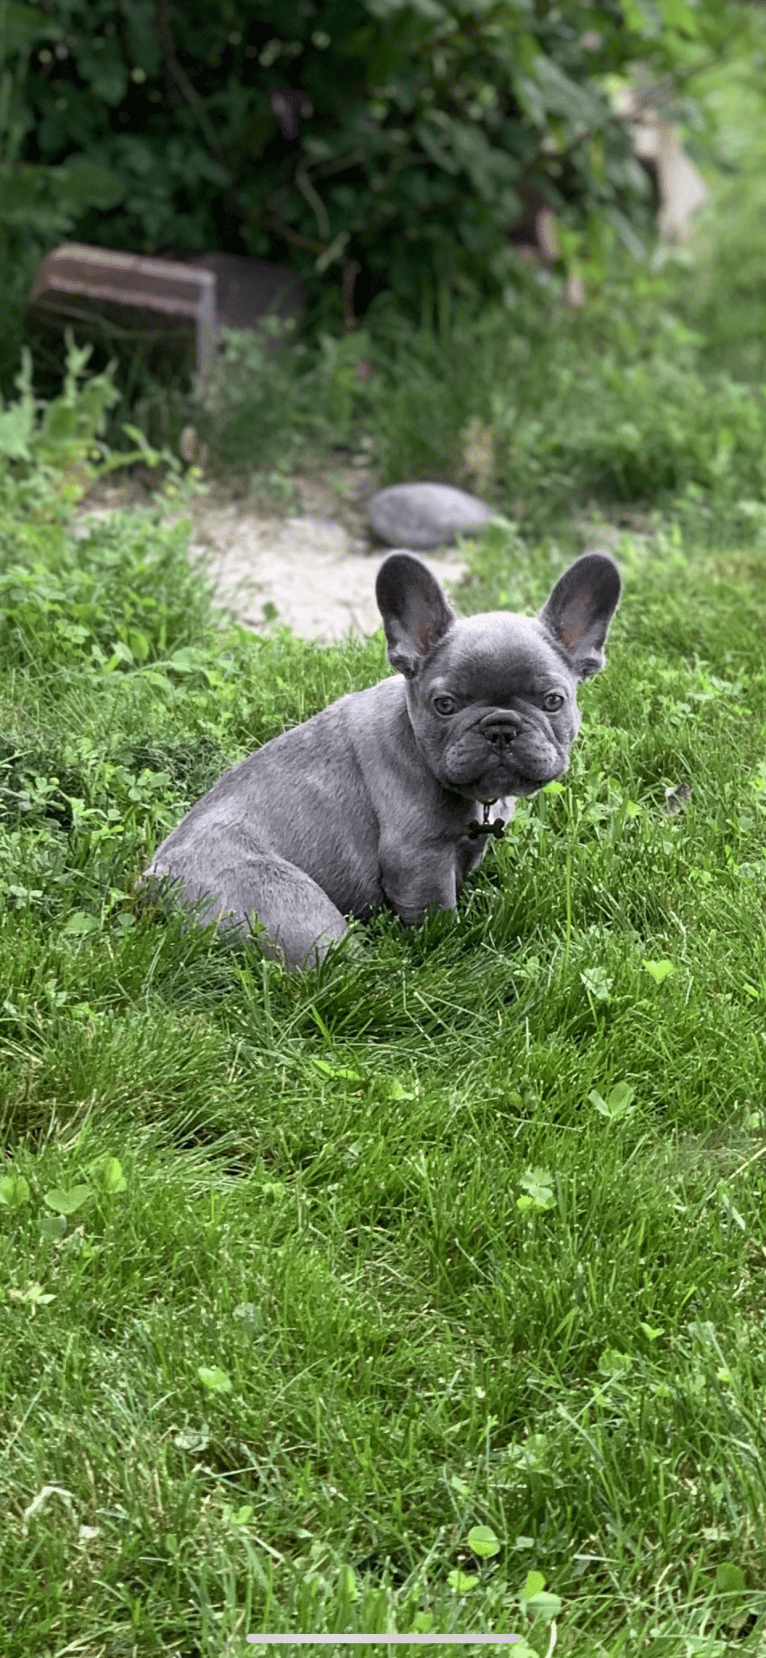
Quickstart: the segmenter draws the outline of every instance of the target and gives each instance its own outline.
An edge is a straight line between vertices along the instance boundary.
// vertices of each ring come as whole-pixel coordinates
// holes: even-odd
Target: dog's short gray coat
[[[492,816],[508,820],[518,796],[530,794],[565,771],[580,719],[575,696],[577,683],[604,665],[604,640],[621,591],[617,566],[605,553],[586,553],[562,575],[537,619],[498,611],[457,621],[427,566],[411,554],[393,553],[380,565],[376,589],[392,664],[400,673],[366,690],[349,694],[299,726],[268,742],[228,772],[188,813],[157,850],[147,876],[174,885],[179,898],[203,919],[244,932],[256,916],[265,931],[264,945],[291,967],[312,961],[346,932],[348,916],[362,917],[387,904],[407,923],[419,923],[429,906],[454,908],[460,885],[481,860],[486,840],[467,836],[483,802],[495,801]]]

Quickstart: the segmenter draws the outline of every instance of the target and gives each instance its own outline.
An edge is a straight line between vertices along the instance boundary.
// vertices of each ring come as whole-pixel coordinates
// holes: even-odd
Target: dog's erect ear
[[[620,597],[621,583],[619,572],[614,560],[607,554],[592,552],[583,555],[568,568],[557,582],[539,616],[540,621],[569,658],[572,670],[580,680],[590,677],[605,665],[604,645],[609,627]]]
[[[408,678],[414,677],[422,660],[453,624],[455,617],[437,581],[421,560],[408,553],[393,553],[385,559],[379,570],[376,583],[376,598],[383,620],[390,664]]]

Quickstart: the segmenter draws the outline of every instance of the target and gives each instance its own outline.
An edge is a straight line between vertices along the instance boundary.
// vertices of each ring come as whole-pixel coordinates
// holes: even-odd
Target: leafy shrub
[[[707,105],[715,111],[716,129],[709,159],[710,200],[694,220],[691,248],[678,282],[677,302],[681,313],[700,334],[704,361],[753,384],[766,380],[766,308],[763,275],[766,258],[766,187],[763,180],[766,151],[763,114],[763,64],[766,51],[766,17],[760,7],[753,14],[754,33],[751,50],[709,69],[700,86]]]
[[[53,239],[72,226],[81,239],[148,252],[219,247],[293,261],[316,279],[340,275],[347,315],[356,278],[361,303],[386,288],[416,310],[446,289],[480,292],[502,289],[515,269],[507,234],[542,200],[596,245],[604,217],[626,236],[647,189],[626,131],[611,107],[606,85],[638,62],[662,74],[718,48],[740,7],[718,0],[699,7],[686,0],[629,1],[536,8],[524,0],[477,6],[470,0],[301,0],[286,13],[282,0],[241,0],[217,9],[189,0],[181,7],[131,0],[51,0],[44,10],[7,6],[5,48],[9,63],[6,168],[0,176],[0,223]]]
[[[114,362],[102,373],[84,377],[92,350],[91,346],[77,347],[71,330],[66,331],[67,346],[63,390],[49,402],[36,396],[32,385],[32,357],[28,346],[22,349],[22,367],[14,382],[20,396],[5,407],[0,396],[0,502],[11,516],[0,533],[13,545],[19,537],[13,523],[27,515],[43,518],[63,515],[98,478],[137,460],[154,467],[160,459],[177,467],[171,456],[154,453],[138,430],[130,425],[122,428],[137,446],[132,451],[113,453],[102,439],[109,409],[121,398],[113,379]]]
[[[652,275],[638,270],[626,257],[612,261],[609,275],[581,313],[562,311],[556,292],[533,281],[517,295],[514,308],[455,303],[440,324],[413,325],[396,306],[375,305],[368,327],[350,335],[295,342],[274,357],[257,335],[229,333],[219,381],[191,416],[217,470],[233,467],[256,489],[264,480],[285,493],[296,488],[291,471],[332,461],[334,452],[372,460],[382,483],[435,477],[476,489],[531,534],[561,531],[582,508],[659,510],[696,519],[697,533],[714,536],[733,525],[746,540],[766,535],[765,392],[710,361],[708,342],[684,319],[679,288],[687,267]]]

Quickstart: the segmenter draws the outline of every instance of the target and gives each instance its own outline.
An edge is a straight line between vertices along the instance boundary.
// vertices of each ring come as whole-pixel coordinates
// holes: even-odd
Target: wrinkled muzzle
[[[457,787],[475,787],[478,793],[494,790],[496,794],[530,793],[563,774],[568,766],[568,748],[554,743],[545,731],[512,710],[502,710],[488,714],[449,745],[444,755],[445,780]]]

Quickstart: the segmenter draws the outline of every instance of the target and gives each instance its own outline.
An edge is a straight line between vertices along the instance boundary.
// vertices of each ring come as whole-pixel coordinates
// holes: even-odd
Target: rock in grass
[[[391,547],[417,549],[429,548],[451,542],[457,533],[469,535],[478,533],[493,515],[491,508],[478,498],[462,490],[448,485],[426,482],[395,485],[377,492],[368,503],[369,522],[376,536]]]

